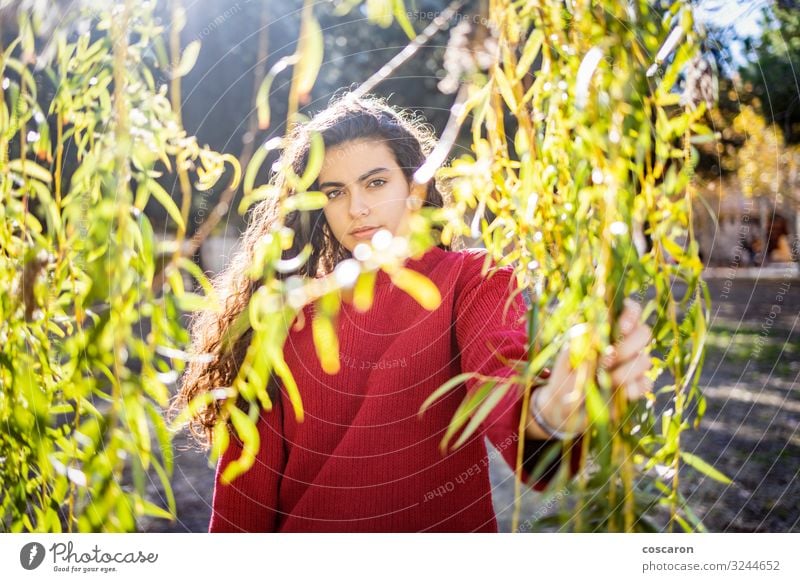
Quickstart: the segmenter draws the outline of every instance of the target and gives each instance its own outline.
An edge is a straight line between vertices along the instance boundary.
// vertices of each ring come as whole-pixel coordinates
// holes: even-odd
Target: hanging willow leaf
[[[453,448],[458,448],[478,429],[480,425],[496,407],[499,402],[503,399],[508,392],[514,388],[514,384],[509,382],[505,382],[498,385],[493,385],[492,390],[479,406],[472,416],[469,422],[462,432],[457,441],[453,444]]]
[[[439,387],[429,396],[426,399],[421,406],[418,412],[418,416],[422,416],[425,410],[434,402],[443,395],[458,386],[471,379],[480,377],[477,373],[471,372],[464,372],[450,379]]]
[[[456,411],[450,423],[440,444],[440,449],[443,453],[447,451],[451,439],[471,417],[476,409],[487,399],[492,392],[498,380],[496,379],[489,379],[482,384],[472,389],[463,400]]]
[[[384,28],[389,27],[392,23],[394,7],[394,0],[366,0],[367,17],[370,21],[375,23]]]
[[[308,12],[304,8],[303,24],[301,28],[295,73],[296,90],[302,100],[311,92],[324,58],[324,42],[322,32],[318,22],[311,12],[309,4]]]
[[[52,177],[49,171],[32,161],[23,159],[16,159],[8,162],[7,166],[9,170],[17,173],[23,176],[27,176],[48,184],[52,183]]]
[[[283,210],[287,213],[297,210],[302,211],[308,211],[322,209],[327,203],[328,197],[325,193],[317,191],[312,191],[290,196],[283,202]]]
[[[731,479],[699,457],[693,454],[681,450],[680,455],[681,459],[688,465],[705,475],[719,482],[727,485],[732,483]]]
[[[242,444],[241,454],[239,458],[233,460],[227,465],[220,478],[223,484],[229,484],[238,476],[244,473],[252,466],[255,461],[256,455],[260,445],[260,437],[257,428],[252,420],[241,410],[235,406],[229,406],[230,418],[235,429]]]
[[[368,311],[372,305],[374,297],[374,287],[378,272],[372,271],[361,272],[354,287],[353,294],[353,304],[357,310],[364,312]]]
[[[304,419],[304,413],[302,403],[302,399],[296,382],[290,370],[283,357],[283,353],[275,352],[270,354],[274,362],[274,368],[276,373],[282,381],[292,404],[297,422],[302,422]]]
[[[257,92],[255,101],[257,111],[258,125],[259,129],[267,129],[270,124],[270,114],[271,110],[269,100],[270,91],[275,78],[278,74],[287,69],[289,65],[297,63],[298,55],[293,55],[280,58],[270,69],[268,73],[262,81]]]
[[[393,16],[411,41],[416,38],[416,33],[408,17],[408,13],[403,0],[392,0],[393,8]]]
[[[309,155],[306,167],[302,177],[298,180],[294,180],[293,187],[297,192],[304,192],[308,190],[317,178],[323,165],[325,149],[323,137],[319,132],[313,132],[310,137],[310,146]]]
[[[227,422],[218,422],[213,429],[213,436],[211,450],[209,454],[209,463],[216,464],[228,448],[230,441],[230,435]]]
[[[171,196],[159,183],[154,180],[149,180],[145,187],[158,201],[177,225],[183,230],[185,230],[185,224],[179,208]]]
[[[391,279],[394,285],[407,293],[419,303],[424,308],[430,311],[436,310],[441,302],[441,294],[437,286],[429,279],[423,275],[413,270],[403,267],[391,274]]]
[[[517,79],[521,79],[527,74],[531,72],[530,69],[534,61],[539,54],[542,45],[544,40],[544,35],[541,29],[534,29],[529,35],[527,39],[520,59],[517,64],[516,71]]]
[[[336,374],[340,371],[339,350],[339,343],[334,323],[340,306],[338,293],[329,293],[318,300],[312,323],[312,334],[314,345],[324,371],[329,374]]]
[[[201,43],[198,39],[188,44],[184,50],[179,63],[172,73],[173,78],[179,78],[184,76],[189,73],[196,63],[198,58],[201,46]]]

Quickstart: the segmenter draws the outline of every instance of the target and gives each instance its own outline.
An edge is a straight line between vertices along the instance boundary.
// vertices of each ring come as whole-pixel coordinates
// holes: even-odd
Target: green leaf
[[[681,459],[688,465],[705,475],[723,484],[730,484],[732,483],[731,479],[699,457],[693,454],[681,450],[680,455]]]
[[[243,196],[237,209],[240,215],[244,215],[252,205],[256,203],[271,197],[277,197],[280,193],[279,189],[272,185],[263,185],[254,189],[251,194]]]
[[[280,59],[273,65],[259,86],[256,96],[256,104],[259,128],[263,130],[269,127],[270,121],[270,110],[269,96],[273,82],[277,75],[287,69],[290,64],[297,62],[298,55],[292,55]]]
[[[304,7],[303,21],[297,54],[298,60],[296,65],[294,78],[297,93],[302,97],[308,95],[313,87],[322,64],[324,56],[324,41],[322,31],[318,22],[314,17],[309,4],[307,11]]]
[[[325,148],[323,138],[321,133],[317,131],[312,131],[310,138],[310,150],[307,164],[302,177],[293,186],[296,192],[303,192],[307,191],[318,177],[320,171],[323,165]]]
[[[21,175],[27,176],[48,184],[52,183],[52,177],[49,171],[35,162],[25,159],[16,159],[8,162],[7,166],[9,170]]]
[[[304,414],[301,396],[296,382],[282,354],[275,349],[271,354],[273,361],[273,365],[275,372],[283,382],[293,408],[297,422],[302,422],[304,419]]]
[[[261,85],[259,87],[256,98],[256,104],[258,123],[259,129],[263,130],[268,128],[270,124],[270,110],[269,95],[272,83],[274,79],[274,75],[268,74],[262,81]]]
[[[516,78],[520,79],[530,72],[531,66],[538,55],[544,40],[544,35],[541,29],[537,28],[531,32],[526,41],[521,57],[516,66]]]
[[[208,277],[203,271],[198,264],[187,257],[180,257],[178,261],[178,267],[183,269],[190,273],[200,285],[208,297],[216,299],[216,292],[211,282]]]
[[[167,499],[168,510],[171,516],[166,519],[173,519],[177,514],[176,502],[173,488],[171,484],[169,475],[171,475],[172,471],[171,467],[165,469],[157,459],[152,459],[152,465],[156,471]]]
[[[280,139],[274,139],[268,141],[260,147],[255,150],[245,170],[242,186],[245,196],[252,194],[257,175],[270,151],[272,151],[279,147],[281,143]],[[243,213],[241,205],[239,211]]]
[[[283,201],[283,208],[286,213],[296,210],[303,211],[319,210],[326,206],[328,198],[325,193],[317,191],[309,191],[289,196]]]
[[[154,180],[148,180],[148,186],[149,190],[158,201],[181,230],[185,231],[185,225],[180,210],[171,196],[159,183]]]
[[[455,412],[453,417],[440,444],[440,449],[444,452],[446,451],[450,440],[455,434],[467,421],[479,405],[486,400],[497,382],[497,379],[489,379],[478,387],[469,392]]]
[[[494,387],[480,405],[459,437],[452,448],[458,448],[478,429],[480,425],[514,385],[512,382],[506,382]]]
[[[393,0],[366,0],[367,17],[370,22],[376,23],[383,28],[387,28],[391,25],[393,17],[394,4]]]
[[[358,311],[365,312],[369,310],[373,303],[375,282],[377,278],[377,271],[367,271],[360,274],[353,289],[353,305]]]
[[[516,112],[518,108],[518,104],[514,96],[512,87],[501,66],[496,66],[494,69],[494,79],[496,82],[502,96],[512,113]]]
[[[254,464],[257,452],[260,446],[260,436],[257,428],[248,415],[234,405],[229,406],[231,420],[242,443],[242,452],[240,457],[230,462],[226,467],[221,476],[221,482],[226,485],[231,483],[236,477],[246,472]]]
[[[133,494],[136,501],[139,512],[141,514],[168,520],[173,521],[175,520],[175,515],[158,506],[137,494]]]
[[[173,468],[173,455],[171,433],[170,433],[163,415],[155,406],[152,402],[145,401],[144,407],[147,414],[154,429],[162,458],[167,472],[171,475]],[[157,460],[153,457],[152,461],[154,465]]]
[[[225,394],[215,391],[203,392],[193,397],[184,409],[175,417],[170,425],[170,430],[174,432],[181,429],[182,426],[192,418],[197,416],[201,411],[217,399],[227,397],[233,396],[233,393]]]
[[[184,292],[177,299],[178,304],[183,311],[188,312],[193,312],[210,311],[216,313],[222,313],[222,305],[213,297],[198,294],[191,292]]]
[[[393,15],[396,20],[408,37],[412,42],[416,37],[416,33],[408,17],[408,13],[403,0],[393,0]]]
[[[441,396],[470,379],[480,377],[480,375],[474,372],[465,372],[453,377],[436,389],[422,404],[418,412],[418,417],[421,417],[426,409]]]
[[[182,77],[189,73],[196,63],[198,58],[201,46],[201,43],[198,39],[189,43],[184,50],[181,56],[180,62],[172,74],[173,78],[177,78]]]
[[[213,434],[211,450],[209,460],[212,463],[216,463],[222,456],[229,446],[230,438],[230,434],[228,428],[227,423],[221,421],[216,423],[213,429]]]

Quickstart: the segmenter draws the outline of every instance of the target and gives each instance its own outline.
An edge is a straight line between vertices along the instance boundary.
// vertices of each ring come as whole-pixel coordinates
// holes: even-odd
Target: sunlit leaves
[[[329,374],[336,374],[340,371],[339,350],[339,343],[335,326],[336,319],[339,309],[339,296],[329,293],[318,300],[312,323],[312,334],[314,345],[324,371]]]
[[[305,99],[311,91],[315,82],[324,58],[324,41],[320,25],[312,13],[312,5],[307,1],[304,6],[298,49],[293,81],[295,90],[301,101]]]
[[[172,72],[172,77],[182,77],[189,73],[196,63],[200,51],[201,45],[200,40],[194,40],[187,45],[184,50],[177,66]]]
[[[48,184],[52,183],[52,177],[50,172],[36,163],[29,160],[19,159],[8,161],[7,169],[20,175],[35,179]]]
[[[241,449],[242,453],[239,457],[231,461],[226,467],[221,476],[221,482],[224,484],[230,484],[236,477],[245,472],[252,466],[255,461],[255,457],[260,445],[260,437],[255,426],[245,413],[236,407],[229,407],[231,420],[239,439],[242,443]]]
[[[698,282],[702,267],[691,229],[690,211],[693,170],[698,155],[691,142],[694,135],[711,135],[704,122],[705,104],[687,107],[675,87],[699,48],[688,3],[675,1],[664,14],[638,3],[627,6],[603,2],[604,18],[598,18],[597,4],[581,0],[572,4],[568,18],[561,18],[564,3],[554,0],[531,9],[530,4],[501,2],[492,7],[491,21],[497,24],[499,59],[486,79],[472,79],[460,117],[472,116],[472,150],[439,171],[438,176],[450,182],[458,213],[451,214],[445,233],[467,232],[481,240],[493,258],[515,266],[521,283],[535,294],[528,328],[537,343],[526,368],[528,377],[535,377],[567,342],[573,343],[572,365],[580,377],[589,418],[594,423],[583,450],[598,461],[597,474],[571,488],[577,503],[575,517],[564,526],[582,531],[591,527],[619,531],[632,526],[648,509],[632,476],[652,469],[645,458],[635,468],[628,453],[640,438],[654,463],[676,467],[680,461],[704,468],[700,463],[680,457],[680,433],[690,426],[684,414],[694,403],[701,411],[704,405],[697,383],[702,358],[709,298]],[[668,391],[675,399],[673,414],[663,417],[663,432],[656,437],[656,417],[651,406],[630,405],[612,389],[607,373],[596,374],[599,355],[613,342],[623,297],[653,287],[657,296],[644,312],[656,311],[654,352],[652,379],[668,370],[676,381]],[[680,500],[673,481],[655,481],[675,523],[700,529]],[[691,306],[673,297],[673,280],[676,276],[688,284]],[[463,403],[450,428],[464,426],[464,410],[481,411],[474,401]],[[646,233],[655,244],[644,251],[633,243],[638,230]],[[563,489],[567,473],[561,470],[551,486]],[[471,397],[492,402],[486,389]],[[584,329],[580,337],[564,333],[574,329]],[[620,497],[635,501],[620,505]],[[533,320],[533,312],[547,315]]]
[[[289,57],[284,57],[278,60],[270,69],[268,73],[260,83],[256,96],[256,106],[259,129],[266,129],[270,126],[271,110],[269,100],[271,88],[274,80],[277,75],[284,70],[291,64],[296,63],[299,56],[295,54]]]
[[[327,203],[328,198],[326,194],[322,192],[315,191],[313,192],[306,192],[288,197],[284,202],[283,207],[285,212],[297,211],[308,211],[322,209]]]
[[[441,302],[441,294],[437,286],[425,276],[411,269],[405,268],[401,268],[391,274],[391,280],[398,288],[406,292],[412,297],[424,308],[431,311],[437,308]]]
[[[80,3],[57,9],[60,25],[42,45],[54,52],[35,56],[41,19],[20,11],[20,37],[4,45],[0,74],[6,80],[0,107],[0,158],[5,159],[0,176],[0,276],[9,299],[0,302],[0,399],[0,420],[6,428],[0,435],[2,521],[12,531],[134,531],[137,516],[175,518],[175,499],[169,485],[173,468],[172,435],[162,414],[186,358],[187,333],[180,320],[184,309],[214,309],[214,291],[199,267],[179,256],[164,266],[165,253],[181,248],[182,240],[157,240],[145,211],[151,201],[163,206],[179,233],[185,230],[185,215],[161,183],[165,171],[196,172],[198,189],[211,189],[231,166],[230,187],[236,188],[240,175],[237,159],[202,148],[182,129],[178,113],[173,111],[164,86],[157,86],[145,53],[158,30],[152,3],[138,7],[128,20],[111,5]],[[172,74],[184,75],[195,62],[200,43],[194,42],[172,60],[181,62]],[[167,507],[162,509],[145,497],[146,482],[155,476],[161,482]],[[96,32],[73,35],[69,32],[79,19],[96,23]],[[210,394],[205,406],[230,395],[225,389]],[[36,92],[49,79],[56,92]],[[158,272],[164,276],[158,289],[151,288]],[[204,294],[193,292],[192,278]],[[196,402],[189,412],[201,410]]]

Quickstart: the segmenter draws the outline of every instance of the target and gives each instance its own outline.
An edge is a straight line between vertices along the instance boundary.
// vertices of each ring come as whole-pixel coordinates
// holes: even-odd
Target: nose
[[[349,212],[351,217],[355,218],[369,214],[370,209],[364,194],[360,188],[355,187],[350,189],[349,202],[350,200]]]

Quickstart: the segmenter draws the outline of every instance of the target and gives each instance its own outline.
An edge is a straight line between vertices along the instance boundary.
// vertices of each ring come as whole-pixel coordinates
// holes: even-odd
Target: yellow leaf
[[[407,293],[419,303],[424,308],[431,311],[437,308],[441,302],[441,295],[439,290],[433,282],[422,274],[407,268],[401,268],[390,276],[393,284]]]
[[[150,190],[152,194],[164,208],[172,219],[175,221],[181,230],[185,230],[185,225],[181,213],[176,204],[170,195],[158,182],[152,180],[148,182]]]
[[[194,66],[198,58],[201,44],[199,40],[196,40],[188,44],[181,56],[180,62],[173,72],[173,77],[177,78],[185,76]]]
[[[8,169],[17,173],[22,174],[49,184],[52,182],[52,177],[49,171],[36,163],[25,159],[16,159],[8,162]]]
[[[335,329],[331,318],[318,312],[315,316],[312,322],[312,334],[315,347],[322,367],[325,372],[332,375],[338,373],[340,369],[339,352],[339,344]]]
[[[358,278],[355,285],[353,293],[353,304],[358,311],[365,312],[369,310],[373,302],[373,293],[375,281],[377,276],[377,272],[363,272]]]
[[[285,212],[290,212],[294,210],[306,211],[317,210],[323,208],[327,204],[328,198],[325,193],[317,191],[311,191],[287,197],[283,204]]]
[[[229,484],[239,475],[245,472],[254,464],[255,456],[260,445],[260,438],[257,428],[248,415],[234,405],[229,406],[231,420],[243,444],[242,453],[241,457],[229,463],[222,475],[221,480],[223,484]]]
[[[310,93],[315,82],[324,57],[324,47],[322,31],[319,24],[311,12],[310,4],[308,4],[308,12],[304,14],[303,24],[297,56],[298,60],[295,71],[295,79],[297,92],[301,97]]]

